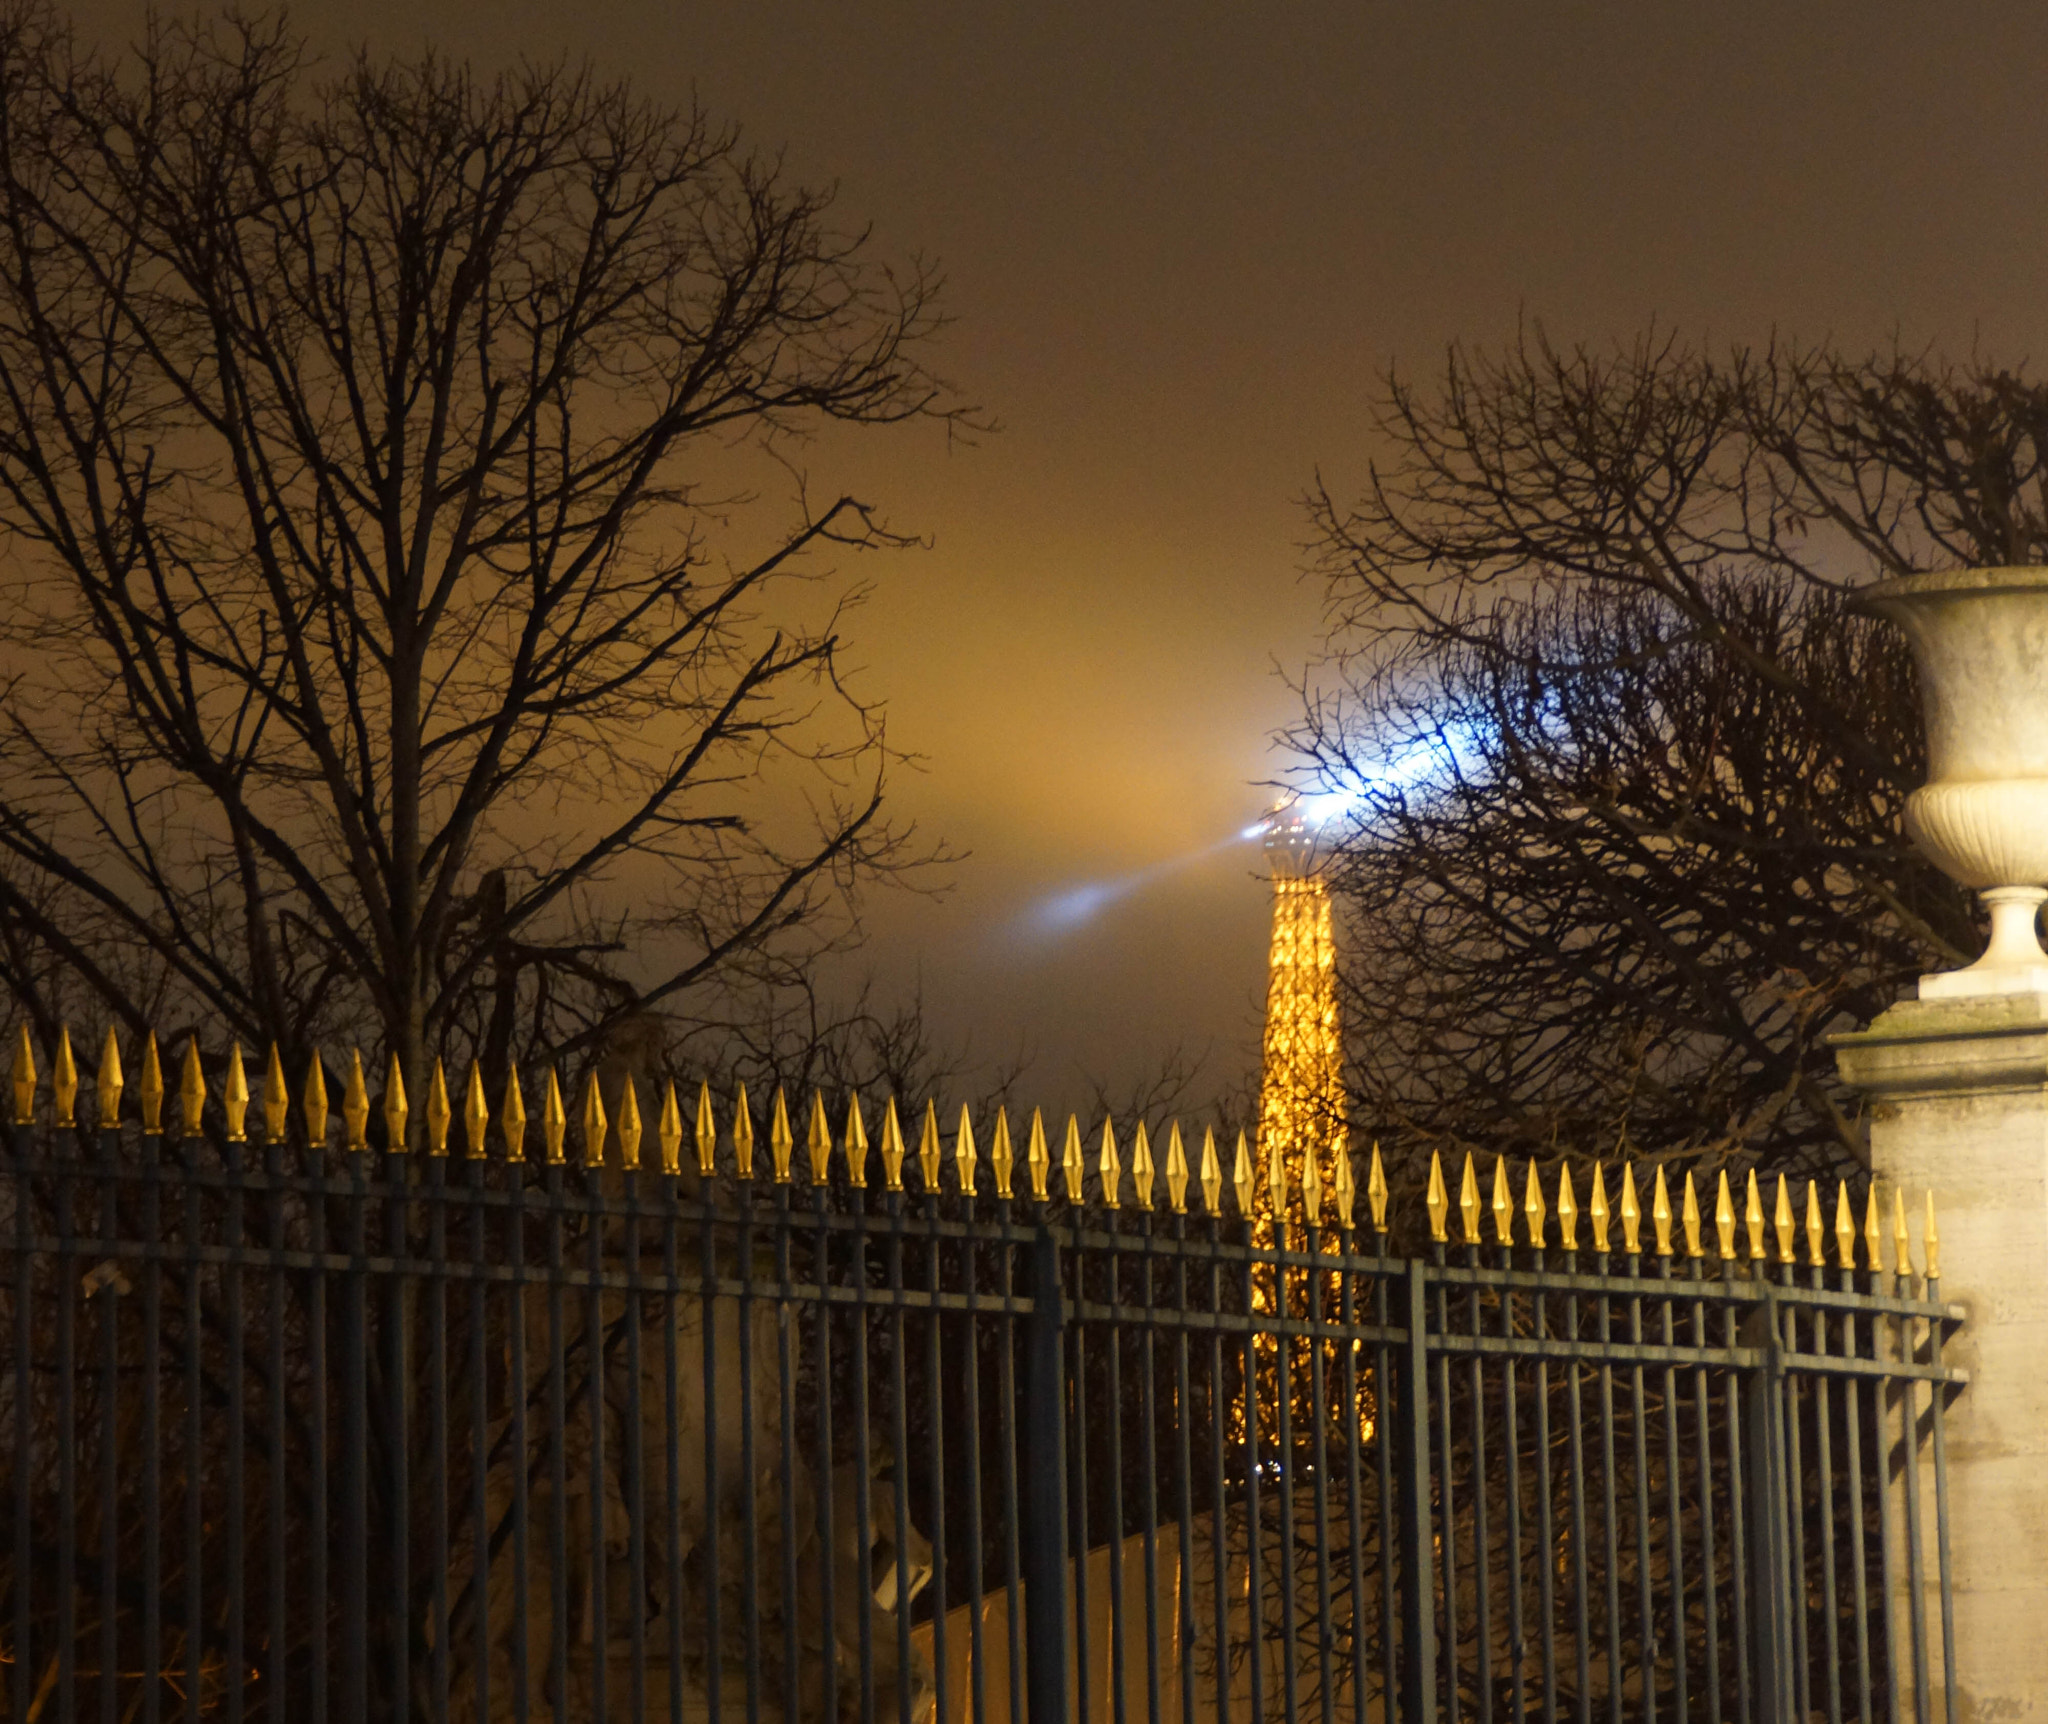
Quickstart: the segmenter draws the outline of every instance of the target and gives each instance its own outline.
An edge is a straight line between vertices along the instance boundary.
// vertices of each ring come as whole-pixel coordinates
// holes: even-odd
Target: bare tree
[[[913,858],[882,806],[889,752],[879,710],[841,677],[840,624],[856,597],[822,558],[905,542],[861,499],[807,494],[790,451],[817,427],[966,417],[923,358],[938,323],[930,272],[892,270],[830,207],[699,113],[664,109],[574,69],[530,66],[491,80],[435,57],[318,68],[278,18],[153,27],[125,56],[94,53],[58,14],[28,2],[0,17],[0,521],[9,542],[0,823],[0,981],[45,1028],[66,1008],[137,1029],[168,1014],[282,1045],[290,1062],[344,1033],[382,1042],[417,1077],[429,1054],[574,1052],[746,962],[793,964],[842,929],[859,885]]]
[[[1380,423],[1395,452],[1352,507],[1320,487],[1310,500],[1319,570],[1329,583],[1331,675],[1292,737],[1307,776],[1361,795],[1332,867],[1347,918],[1346,1015],[1360,1113],[1423,1148],[1471,1146],[1518,1154],[1632,1149],[1830,1163],[1862,1153],[1824,1038],[1879,1011],[1924,968],[1967,958],[1978,946],[1971,905],[1903,837],[1899,810],[1922,775],[1917,688],[1902,643],[1853,608],[1855,587],[1875,576],[1926,567],[2038,560],[2048,546],[2048,389],[2016,371],[1895,352],[1863,359],[1820,348],[1707,355],[1657,335],[1611,355],[1562,350],[1533,335],[1495,357],[1454,350],[1431,391],[1390,379]]]

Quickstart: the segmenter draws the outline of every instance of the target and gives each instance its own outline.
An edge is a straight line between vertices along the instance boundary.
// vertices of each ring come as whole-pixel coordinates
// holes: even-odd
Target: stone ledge
[[[1956,998],[1903,1000],[1886,1011],[1867,1030],[1829,1036],[1843,1081],[1873,1096],[2036,1091],[2048,1090],[2048,993],[2029,992]]]

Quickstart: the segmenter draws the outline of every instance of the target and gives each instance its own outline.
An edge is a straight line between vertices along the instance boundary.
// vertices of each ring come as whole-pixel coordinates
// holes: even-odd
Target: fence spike
[[[516,1061],[508,1061],[505,1092],[500,1111],[500,1130],[509,1162],[524,1162],[524,1141],[528,1120]]]
[[[1341,1129],[1333,1141],[1332,1152],[1334,1168],[1333,1193],[1338,1213],[1339,1227],[1348,1232],[1352,1229],[1356,1189],[1355,1176],[1348,1149],[1347,1135]]]
[[[827,1185],[829,1179],[830,1163],[833,1144],[831,1131],[825,1109],[822,1092],[814,1090],[812,1107],[807,1132],[807,1148],[814,1187]]]
[[[1171,1124],[1169,1133],[1166,1172],[1169,1200],[1172,1211],[1176,1214],[1186,1214],[1186,1194],[1189,1182],[1189,1170],[1180,1123],[1176,1118]]]
[[[1322,1192],[1322,1184],[1319,1168],[1319,1159],[1310,1145],[1304,1152],[1301,1189],[1305,1222],[1310,1226],[1319,1226]]]
[[[1698,1202],[1693,1172],[1688,1168],[1683,1186],[1682,1217],[1687,1257],[1697,1259],[1704,1255],[1701,1243],[1702,1214]]]
[[[892,1095],[887,1099],[880,1150],[887,1191],[898,1192],[903,1191],[902,1169],[906,1154],[906,1146],[901,1130],[896,1100]]]
[[[1778,1259],[1781,1264],[1793,1264],[1796,1259],[1795,1243],[1796,1235],[1795,1219],[1790,1197],[1789,1180],[1782,1172],[1779,1176],[1773,1220],[1778,1250]]]
[[[181,1075],[180,1094],[185,1137],[199,1135],[206,1089],[198,1048],[197,1037],[195,1033],[188,1037],[187,1054]]]
[[[1070,1113],[1063,1143],[1062,1169],[1066,1199],[1071,1204],[1079,1204],[1084,1200],[1085,1174],[1080,1135],[1076,1116]]]
[[[116,1034],[110,1025],[104,1043],[96,1081],[96,1094],[99,1127],[104,1130],[116,1127],[119,1122],[119,1102],[124,1084]]]
[[[565,1164],[564,1145],[567,1128],[567,1118],[556,1068],[551,1064],[548,1069],[541,1116],[545,1160],[548,1165],[561,1165]]]
[[[473,1058],[466,1093],[464,1119],[468,1159],[480,1160],[486,1157],[486,1134],[490,1116],[482,1076],[480,1061]]]
[[[1623,1224],[1625,1253],[1632,1255],[1640,1255],[1640,1233],[1641,1211],[1631,1162],[1625,1162],[1621,1198],[1620,1212]]]
[[[644,1129],[633,1078],[629,1072],[623,1075],[619,1116],[615,1127],[621,1150],[621,1166],[626,1172],[637,1172],[639,1165],[639,1149]]]
[[[940,1192],[940,1176],[942,1153],[934,1098],[929,1098],[920,1137],[918,1157],[925,1193],[934,1195]]]
[[[367,1124],[369,1116],[369,1104],[361,1057],[360,1048],[352,1048],[351,1065],[345,1087],[342,1109],[346,1146],[350,1151],[360,1152],[367,1148]]]
[[[992,1172],[995,1178],[997,1198],[1006,1202],[1013,1199],[1014,1150],[1005,1105],[999,1103],[997,1119],[993,1130],[990,1155]]]
[[[1372,1150],[1367,1190],[1372,1220],[1375,1232],[1383,1235],[1387,1231],[1386,1216],[1389,1194],[1379,1143],[1374,1139]]]
[[[309,1057],[308,1071],[301,1097],[302,1112],[309,1144],[317,1150],[324,1149],[329,1121],[329,1103],[321,1057],[316,1049]],[[145,1063],[145,1122],[160,1110],[162,1095],[161,1077],[156,1072],[156,1049],[152,1033],[146,1052]],[[151,1076],[155,1076],[154,1099],[150,1098]]]
[[[152,1029],[146,1032],[144,1050],[142,1079],[139,1088],[143,1130],[147,1134],[161,1134],[161,1113],[165,1090],[155,1034]]]
[[[1200,1168],[1200,1181],[1206,1212],[1214,1218],[1222,1215],[1221,1201],[1223,1178],[1213,1125],[1206,1125]]]
[[[1266,1183],[1272,1223],[1277,1228],[1284,1225],[1288,1206],[1287,1171],[1280,1146],[1277,1139],[1266,1147]]]
[[[695,1112],[694,1135],[700,1178],[709,1179],[715,1174],[717,1131],[714,1109],[708,1080],[700,1080],[700,1091]]]
[[[1838,1182],[1838,1199],[1836,1209],[1835,1233],[1839,1266],[1847,1271],[1855,1268],[1854,1253],[1855,1230],[1846,1181]]]
[[[1566,1251],[1575,1253],[1578,1249],[1577,1223],[1579,1214],[1568,1162],[1561,1162],[1560,1167],[1557,1211],[1560,1225],[1562,1246]]]
[[[1513,1207],[1507,1169],[1507,1159],[1504,1155],[1496,1157],[1491,1206],[1497,1243],[1504,1247],[1512,1247],[1512,1219]]]
[[[1241,1127],[1238,1134],[1233,1172],[1233,1186],[1237,1198],[1240,1215],[1248,1220],[1252,1217],[1255,1194],[1255,1181],[1246,1132]]]
[[[445,1080],[444,1062],[437,1056],[430,1082],[426,1113],[427,1145],[430,1156],[441,1157],[446,1155],[447,1138],[453,1115]]]
[[[737,1083],[732,1130],[736,1172],[739,1179],[751,1181],[753,1175],[754,1131],[744,1081]]]
[[[1449,1210],[1449,1200],[1443,1177],[1440,1153],[1433,1148],[1430,1173],[1426,1193],[1426,1207],[1433,1241],[1443,1243],[1447,1236],[1446,1222]]]
[[[1465,1155],[1459,1189],[1459,1208],[1463,1241],[1467,1247],[1481,1244],[1480,1200],[1473,1154],[1469,1149]]]
[[[794,1138],[788,1115],[784,1087],[778,1083],[771,1112],[769,1143],[773,1184],[788,1184],[791,1180],[790,1168],[794,1145]]]
[[[29,1026],[24,1022],[19,1029],[12,1071],[16,1124],[33,1124],[37,1074]]]
[[[1026,1163],[1032,1199],[1042,1204],[1049,1199],[1050,1154],[1041,1109],[1034,1106],[1027,1141]]]
[[[1895,1270],[1900,1277],[1910,1277],[1912,1270],[1905,1206],[1902,1188],[1894,1186],[1894,1226],[1893,1231]]]
[[[1134,1146],[1132,1171],[1139,1207],[1148,1213],[1152,1208],[1152,1192],[1156,1175],[1156,1168],[1145,1123],[1141,1117],[1137,1124],[1137,1132]]]
[[[1736,1253],[1736,1230],[1737,1218],[1733,1203],[1732,1190],[1725,1167],[1720,1169],[1717,1182],[1715,1216],[1717,1244],[1721,1261],[1726,1262],[1734,1260]]]
[[[1653,1192],[1652,1217],[1657,1254],[1668,1259],[1672,1254],[1672,1212],[1665,1169],[1660,1162],[1657,1167]]]
[[[1930,1187],[1926,1194],[1923,1240],[1926,1279],[1931,1283],[1939,1280],[1939,1244],[1934,1193]]]
[[[851,1186],[865,1189],[869,1144],[858,1094],[850,1090],[844,1136],[844,1145]]]
[[[1108,1209],[1120,1208],[1120,1187],[1121,1166],[1113,1130],[1113,1121],[1106,1116],[1103,1124],[1098,1163],[1103,1201]]]
[[[238,1038],[232,1041],[223,1095],[223,1107],[228,1142],[246,1142],[245,1126],[250,1093]]]
[[[403,1153],[408,1147],[406,1130],[409,1113],[409,1104],[398,1053],[391,1053],[383,1106],[387,1129],[387,1146],[391,1153]]]
[[[679,1098],[674,1080],[670,1078],[664,1084],[663,1099],[658,1121],[657,1133],[661,1170],[665,1176],[678,1177],[681,1171],[680,1152],[684,1135]]]
[[[67,1026],[60,1026],[59,1044],[53,1066],[53,1125],[67,1128],[75,1127],[75,1104],[79,1086],[78,1075]]]
[[[1540,1252],[1546,1248],[1545,1231],[1547,1211],[1538,1173],[1538,1162],[1532,1157],[1529,1162],[1526,1179],[1524,1208],[1531,1247]]]
[[[1755,1169],[1751,1167],[1747,1176],[1745,1204],[1745,1227],[1748,1235],[1749,1257],[1754,1261],[1761,1261],[1767,1258],[1766,1234],[1767,1224]]]
[[[264,1081],[263,1108],[266,1138],[270,1143],[280,1143],[284,1140],[289,1118],[289,1092],[278,1045],[273,1038],[270,1045]]]
[[[955,1165],[960,1189],[963,1196],[977,1196],[975,1185],[978,1154],[969,1106],[962,1103],[955,1141]]]
[[[1603,1165],[1596,1161],[1593,1168],[1591,1197],[1588,1211],[1593,1227],[1595,1252],[1604,1257],[1610,1254],[1610,1230],[1611,1216],[1605,1184]]]
[[[1877,1181],[1873,1177],[1867,1192],[1864,1232],[1870,1271],[1874,1274],[1882,1273],[1885,1266],[1882,1259],[1882,1231]]]
[[[1816,1180],[1809,1179],[1805,1212],[1805,1231],[1807,1240],[1809,1267],[1819,1268],[1825,1265],[1825,1228]]]

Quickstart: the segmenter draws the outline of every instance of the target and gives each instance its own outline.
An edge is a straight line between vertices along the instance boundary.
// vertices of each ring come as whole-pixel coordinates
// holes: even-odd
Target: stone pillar
[[[1948,1407],[1946,1434],[1956,1641],[1955,1683],[1962,1724],[2048,1724],[2048,992],[2014,991],[1902,1001],[1865,1031],[1835,1038],[1841,1075],[1867,1098],[1873,1172],[1885,1183],[1935,1195],[1939,1224],[1941,1297],[1968,1312],[1944,1357],[1969,1372],[1970,1384]],[[1934,1717],[1943,1716],[1942,1672],[1937,1671]],[[1930,1608],[1929,1625],[1938,1660],[1938,1618]]]

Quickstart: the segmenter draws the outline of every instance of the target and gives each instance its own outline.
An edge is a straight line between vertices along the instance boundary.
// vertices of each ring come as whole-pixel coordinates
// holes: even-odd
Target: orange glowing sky
[[[326,0],[297,14],[320,41],[413,48],[425,37],[462,56],[577,54],[741,122],[804,177],[839,180],[847,214],[872,216],[885,249],[923,248],[945,262],[955,318],[941,363],[1005,428],[967,451],[920,430],[863,441],[819,479],[863,488],[936,545],[881,566],[854,654],[891,707],[891,740],[927,758],[902,805],[970,855],[945,902],[893,896],[873,906],[874,959],[892,983],[919,976],[940,1023],[992,1059],[1028,1043],[1047,1099],[1069,1093],[1077,1067],[1133,1075],[1175,1040],[1215,1048],[1219,1075],[1254,1049],[1267,906],[1247,847],[1208,849],[1254,817],[1283,763],[1267,742],[1293,703],[1274,667],[1298,672],[1314,649],[1319,596],[1298,582],[1299,494],[1320,466],[1342,490],[1360,481],[1373,450],[1366,401],[1387,361],[1425,372],[1449,339],[1497,340],[1529,317],[1564,339],[1625,337],[1653,318],[1693,334],[1888,336],[2024,356],[2048,321],[2048,107],[2039,99],[2048,17],[2038,6],[1334,4],[940,3],[936,0],[551,0]],[[1086,916],[1051,928],[1030,914],[1050,896],[1195,854]],[[125,32],[142,8],[99,0],[82,17]]]

